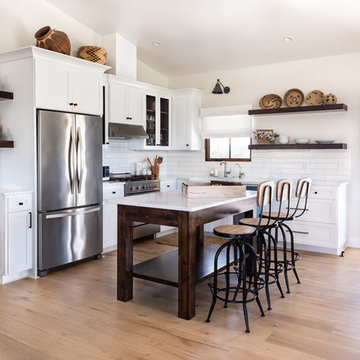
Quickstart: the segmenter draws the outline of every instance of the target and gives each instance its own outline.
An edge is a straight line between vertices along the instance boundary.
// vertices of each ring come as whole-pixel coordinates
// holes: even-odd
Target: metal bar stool
[[[289,204],[292,186],[292,180],[284,180],[278,181],[276,191],[276,198],[279,202],[278,212],[273,212],[274,217],[270,218],[263,218],[263,206],[260,207],[259,218],[247,218],[239,220],[241,225],[256,226],[258,231],[258,257],[261,274],[265,276],[265,284],[268,306],[268,310],[271,310],[271,305],[269,289],[269,285],[276,283],[278,287],[281,297],[284,298],[284,296],[279,279],[279,275],[284,269],[283,263],[278,258],[277,240],[276,238],[278,225],[278,221],[284,207],[283,203],[287,201],[287,209],[289,209]],[[270,213],[271,211],[271,206],[272,196],[268,205]],[[271,234],[271,230],[275,228],[275,238]],[[258,189],[261,189],[262,184],[260,184]],[[262,204],[258,203],[258,207]],[[265,262],[263,259],[265,256]]]
[[[264,218],[274,219],[277,217],[278,228],[275,230],[275,237],[278,241],[278,229],[281,231],[283,242],[283,247],[282,251],[283,255],[283,260],[279,261],[283,264],[284,271],[284,275],[287,289],[287,293],[290,293],[290,289],[287,271],[293,271],[297,281],[300,285],[300,280],[296,270],[296,262],[302,258],[299,253],[295,251],[294,236],[291,229],[286,222],[295,220],[304,214],[307,209],[307,204],[311,183],[311,179],[307,178],[302,178],[298,180],[295,193],[297,199],[295,207],[292,207],[289,201],[286,212],[280,212],[277,214],[270,212],[263,214]],[[290,250],[287,249],[286,230],[290,236]],[[283,192],[283,184],[279,184],[280,182],[278,182],[281,193]],[[287,258],[288,252],[290,255],[290,259]]]
[[[265,316],[258,295],[258,291],[263,288],[267,280],[260,277],[260,268],[255,250],[251,244],[253,237],[258,235],[258,230],[263,219],[261,217],[258,221],[258,226],[232,225],[219,226],[214,229],[214,234],[221,237],[231,238],[231,240],[221,246],[215,254],[214,263],[214,272],[208,284],[211,290],[213,300],[209,312],[208,317],[206,321],[209,322],[216,303],[217,299],[223,300],[225,309],[229,303],[242,303],[246,328],[246,332],[250,332],[249,327],[247,309],[247,303],[256,300],[262,316]],[[257,204],[262,208],[267,205],[271,206],[273,184],[272,180],[258,185]],[[267,252],[266,243],[265,246],[261,246],[264,250],[265,267],[267,270]],[[219,258],[224,258],[225,255],[225,266],[219,265]],[[267,219],[267,224],[272,223],[271,219]],[[269,271],[266,271],[267,276]]]

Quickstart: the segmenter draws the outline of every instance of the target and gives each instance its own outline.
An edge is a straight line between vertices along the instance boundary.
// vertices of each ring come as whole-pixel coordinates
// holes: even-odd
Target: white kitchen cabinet
[[[124,196],[124,183],[118,183],[104,182],[103,187],[103,246],[104,252],[115,250],[117,247],[117,205],[109,202],[110,199],[118,198]]]
[[[200,116],[201,98],[201,92],[196,89],[183,89],[179,90],[175,90],[172,99],[172,150],[201,150],[202,146],[201,133],[201,120]]]
[[[143,105],[142,109],[144,109],[142,119],[142,124],[149,137],[149,138],[145,140],[139,139],[135,139],[128,142],[129,149],[138,150],[169,150],[171,146],[171,92],[153,91],[145,89],[143,97]]]
[[[99,64],[93,64],[94,68],[87,66],[74,65],[66,61],[56,61],[43,57],[39,58],[35,58],[35,81],[36,91],[35,96],[37,108],[98,115],[102,115],[103,111],[102,105],[103,101],[102,89],[104,68],[98,68]]]
[[[143,111],[143,90],[135,86],[128,85],[115,80],[109,80],[108,89],[108,103],[109,113],[107,121],[115,123],[121,123],[137,125],[143,125],[143,121],[142,117]]]
[[[294,236],[295,248],[301,250],[306,250],[339,255],[345,250],[347,238],[346,229],[346,195],[347,183],[333,185],[312,185],[310,192],[307,207],[305,213],[300,217],[293,221],[289,221],[286,223],[291,229]],[[290,215],[296,206],[297,198],[291,200],[291,206]],[[279,205],[274,201],[272,211],[277,211]],[[287,238],[289,242],[289,236]]]
[[[33,264],[32,260],[33,244],[33,219],[32,192],[16,192],[6,191],[1,194],[1,199],[0,203],[1,211],[0,227],[1,237],[1,251],[0,255],[1,267],[0,282],[2,284],[28,276]]]
[[[160,188],[161,192],[165,192],[178,190],[177,189],[177,180],[175,179],[161,179],[160,182]]]

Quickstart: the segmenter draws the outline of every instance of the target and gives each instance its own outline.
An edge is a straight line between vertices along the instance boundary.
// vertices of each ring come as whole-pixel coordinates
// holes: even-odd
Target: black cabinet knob
[[[75,104],[73,103],[69,103],[70,106],[73,106]]]
[[[190,144],[186,144],[187,148],[189,145]]]
[[[78,106],[78,104],[76,103],[74,103],[74,106]]]
[[[116,191],[113,191],[112,194],[116,194]]]
[[[23,202],[19,202],[19,205],[22,206],[23,204]]]

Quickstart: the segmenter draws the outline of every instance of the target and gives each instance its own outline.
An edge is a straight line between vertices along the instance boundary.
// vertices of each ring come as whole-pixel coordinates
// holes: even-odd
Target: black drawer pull
[[[170,185],[167,185],[167,187],[170,187]]]
[[[112,194],[116,194],[116,191],[112,191]]]
[[[297,210],[295,209],[297,208],[293,207],[288,208],[287,206],[287,209],[292,210]],[[304,209],[298,209],[299,212],[304,210]],[[309,209],[305,209],[306,210],[304,211],[309,211]]]
[[[73,103],[69,103],[70,106],[73,106],[75,104]]]
[[[317,190],[316,192],[315,190],[314,194],[318,194]]]
[[[291,232],[301,234],[305,234],[305,235],[309,234],[309,232],[297,231],[294,230]],[[289,232],[287,229],[286,232]]]
[[[30,220],[29,228],[32,228],[32,212],[29,212]]]
[[[76,103],[74,103],[74,106],[78,106],[78,104]]]
[[[23,206],[24,205],[23,202],[19,202],[18,205]]]

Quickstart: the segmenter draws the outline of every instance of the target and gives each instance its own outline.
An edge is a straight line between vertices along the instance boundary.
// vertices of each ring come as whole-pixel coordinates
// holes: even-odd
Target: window
[[[206,157],[205,160],[208,161],[251,161],[251,152],[248,148],[251,142],[251,137],[234,137],[232,138],[214,138],[206,139],[205,142]]]

